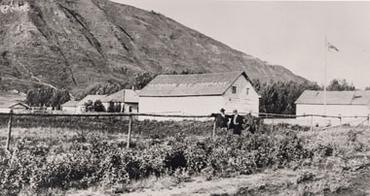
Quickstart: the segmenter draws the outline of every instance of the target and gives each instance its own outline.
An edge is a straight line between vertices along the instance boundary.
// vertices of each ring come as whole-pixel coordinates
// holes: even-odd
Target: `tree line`
[[[71,99],[69,91],[64,89],[60,90],[42,86],[37,88],[32,89],[27,92],[26,102],[29,106],[34,107],[52,107],[53,110],[59,110],[61,109],[61,105],[67,102]]]
[[[302,93],[306,90],[321,90],[320,86],[315,83],[311,83],[307,82],[303,83],[297,83],[292,81],[288,82],[276,82],[262,83],[258,80],[254,80],[253,84],[257,93],[261,96],[259,110],[264,113],[289,114],[295,114],[296,109],[295,102]]]

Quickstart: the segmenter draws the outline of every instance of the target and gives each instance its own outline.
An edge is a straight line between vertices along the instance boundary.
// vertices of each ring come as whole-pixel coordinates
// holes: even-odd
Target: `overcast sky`
[[[260,58],[272,64],[279,64],[308,79],[324,85],[325,44],[324,40],[326,35],[328,40],[340,50],[340,52],[328,52],[328,80],[335,78],[344,78],[353,83],[360,89],[370,85],[370,2],[249,2],[241,0],[231,1],[223,0],[113,0],[147,10],[153,10],[176,20],[185,25],[246,53]]]

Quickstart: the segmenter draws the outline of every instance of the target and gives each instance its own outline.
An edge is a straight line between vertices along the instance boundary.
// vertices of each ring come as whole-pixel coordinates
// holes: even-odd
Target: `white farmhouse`
[[[324,91],[313,91],[307,90],[296,100],[296,111],[297,115],[310,114],[324,115],[325,114],[331,116],[368,116],[370,113],[370,91],[327,91],[326,106],[324,104]]]
[[[259,111],[259,96],[253,87],[251,82],[245,72],[239,72],[214,73],[208,74],[169,75],[160,75],[153,79],[146,87],[142,89],[139,95],[139,99],[140,113],[152,114],[193,115],[209,115],[218,112],[222,108],[226,109],[226,113],[231,113],[235,108],[242,114],[250,113],[257,115]],[[146,116],[145,119],[149,118],[154,119]]]

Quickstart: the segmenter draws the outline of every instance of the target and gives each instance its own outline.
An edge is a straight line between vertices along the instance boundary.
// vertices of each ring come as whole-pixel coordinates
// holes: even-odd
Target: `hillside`
[[[283,81],[293,80],[299,82],[306,80],[281,66],[272,66],[259,59],[235,50],[213,39],[186,27],[169,18],[155,12],[149,12],[126,5],[119,4],[104,0],[0,0],[0,73],[2,88],[15,88],[24,91],[34,84],[41,84],[59,88],[66,88],[75,93],[80,92],[87,88],[92,88],[102,83],[119,83],[124,86],[130,86],[135,74],[145,72],[157,73],[188,72],[219,72],[237,70],[245,70],[252,79]]]

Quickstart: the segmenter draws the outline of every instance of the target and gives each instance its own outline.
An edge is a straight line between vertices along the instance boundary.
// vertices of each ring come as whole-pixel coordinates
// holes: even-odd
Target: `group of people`
[[[211,115],[215,117],[216,125],[216,127],[219,128],[226,130],[232,130],[233,134],[240,135],[242,134],[242,130],[246,130],[253,134],[255,133],[256,129],[256,124],[257,124],[253,117],[250,113],[245,116],[243,116],[239,115],[238,111],[236,110],[233,111],[232,115],[228,115],[224,112],[226,112],[224,108],[220,108],[220,113],[214,114]]]

